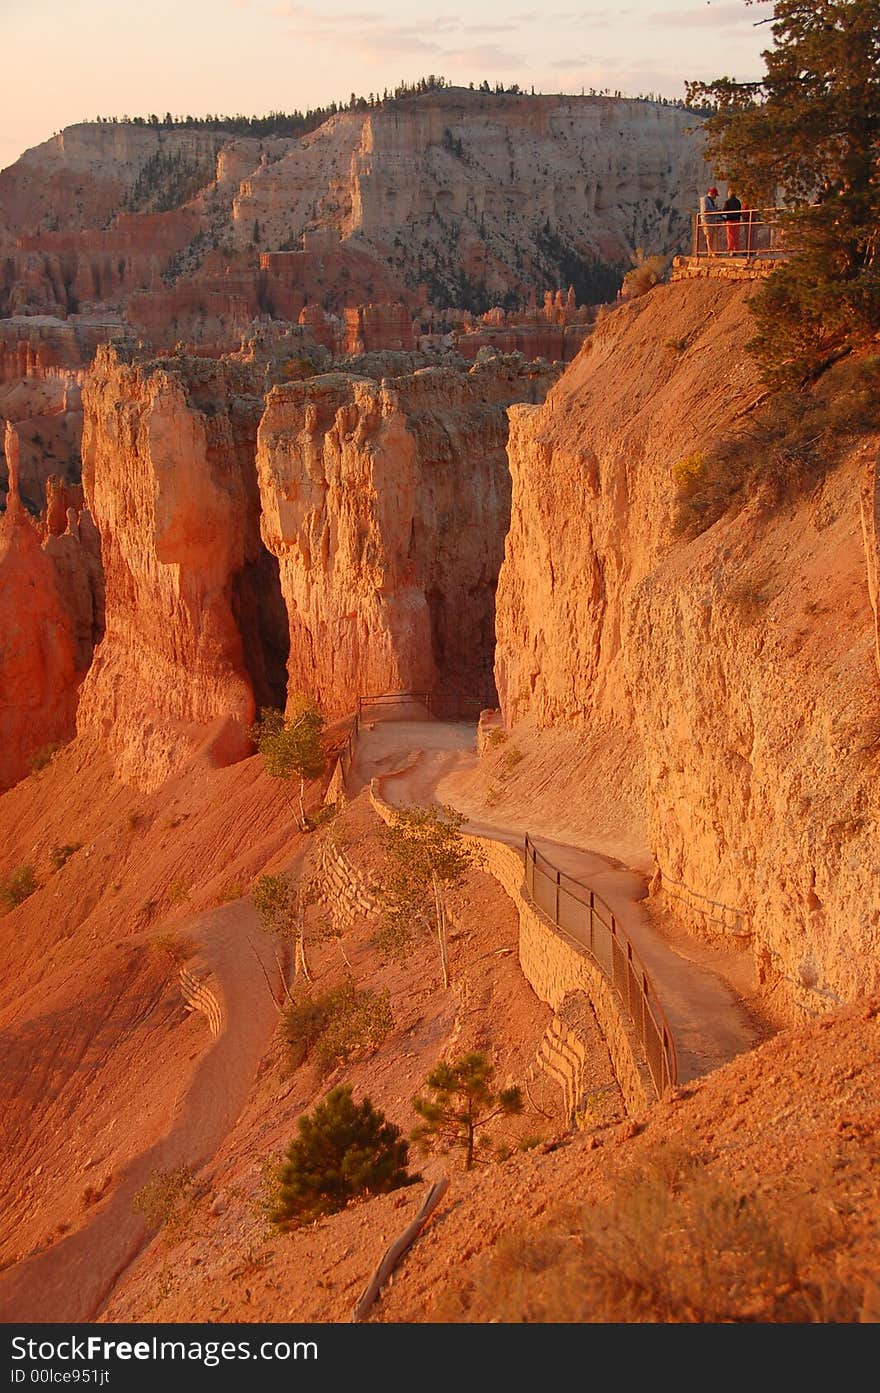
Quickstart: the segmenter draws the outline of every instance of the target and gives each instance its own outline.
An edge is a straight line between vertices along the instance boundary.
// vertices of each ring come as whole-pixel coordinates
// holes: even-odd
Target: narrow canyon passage
[[[720,965],[726,954],[713,954],[706,945],[683,932],[674,946],[653,927],[640,904],[648,890],[644,876],[593,851],[544,836],[538,826],[528,828],[537,849],[561,870],[596,892],[607,903],[645,964],[675,1038],[681,1083],[707,1073],[754,1046],[762,1035],[735,989],[723,977]],[[396,806],[439,804],[455,806],[455,795],[447,787],[454,775],[473,767],[477,760],[475,730],[472,725],[427,719],[413,706],[410,719],[366,720],[362,726],[350,783],[354,794],[376,775],[395,775],[383,784],[383,795]],[[462,829],[474,835],[495,839],[521,850],[523,833],[485,819],[468,818]],[[710,964],[714,955],[720,963],[717,971]]]

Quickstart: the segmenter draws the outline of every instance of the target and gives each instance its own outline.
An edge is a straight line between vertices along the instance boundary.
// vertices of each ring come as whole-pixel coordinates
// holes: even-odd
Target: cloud
[[[440,14],[425,23],[395,22],[374,11],[334,12],[306,4],[286,3],[277,5],[271,11],[275,17],[296,21],[285,29],[286,35],[302,44],[344,44],[346,50],[364,60],[387,61],[390,57],[429,56],[451,62],[502,65],[519,64],[523,56],[497,43],[468,43],[470,37],[509,32],[511,26],[499,24],[469,24],[458,15]]]
[[[385,60],[396,55],[440,55],[442,51],[441,45],[413,31],[375,26],[347,32],[344,39],[346,52],[356,54],[363,60]],[[286,30],[289,36],[301,43],[340,44],[340,35],[334,27],[304,26]]]
[[[755,24],[745,12],[742,5],[726,3],[713,4],[708,0],[705,7],[699,10],[674,10],[658,11],[649,17],[650,23],[682,28],[711,28],[732,27],[741,28],[747,20],[750,25]]]
[[[517,66],[523,62],[522,54],[497,44],[485,44],[483,45],[466,46],[456,49],[443,49],[442,56],[445,61],[463,66],[470,66],[481,69]]]

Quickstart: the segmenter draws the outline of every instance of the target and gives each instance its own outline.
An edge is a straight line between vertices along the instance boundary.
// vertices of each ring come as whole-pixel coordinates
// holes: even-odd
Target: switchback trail
[[[132,1205],[137,1192],[155,1173],[185,1166],[195,1171],[210,1159],[238,1117],[278,1017],[268,990],[265,974],[278,975],[270,941],[262,932],[256,912],[247,899],[208,911],[187,926],[188,934],[198,943],[201,973],[209,972],[222,1002],[222,1030],[201,1058],[180,1097],[173,1122],[167,1133],[123,1168],[109,1198],[89,1222],[44,1251],[22,1259],[0,1274],[0,1321],[82,1322],[95,1319],[118,1279],[149,1237],[145,1222]]]
[[[724,976],[724,968],[733,957],[683,933],[674,945],[651,925],[639,902],[647,896],[646,877],[587,848],[542,837],[540,827],[530,827],[530,837],[539,851],[565,873],[587,885],[609,906],[645,965],[675,1038],[680,1083],[705,1074],[752,1048],[767,1032],[753,1020],[742,998]],[[411,719],[363,718],[349,783],[354,794],[376,776],[395,774],[382,786],[385,798],[398,806],[453,802],[443,795],[443,783],[452,773],[472,768],[477,760],[475,726],[429,719],[414,706]],[[468,819],[462,829],[475,835],[494,839],[523,850],[523,833],[489,821]]]

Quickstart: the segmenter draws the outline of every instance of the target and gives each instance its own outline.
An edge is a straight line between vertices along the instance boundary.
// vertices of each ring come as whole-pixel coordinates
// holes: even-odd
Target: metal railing
[[[430,715],[432,694],[428,692],[420,692],[404,691],[402,692],[359,696],[357,704],[357,717],[362,720],[365,708],[370,707],[385,708],[396,705],[417,705],[424,706]]]
[[[712,213],[692,215],[692,256],[697,257],[712,256],[770,258],[779,257],[790,252],[792,247],[786,244],[785,230],[780,222],[780,208],[752,209],[742,208],[737,221],[728,222],[726,214],[720,210]]]
[[[630,940],[608,905],[589,887],[563,872],[538,850],[527,833],[525,839],[526,886],[534,902],[562,933],[587,951],[610,982],[626,1010],[644,1051],[649,1072],[658,1098],[679,1080],[674,1038],[647,972]]]
[[[365,710],[370,708],[386,710],[394,706],[411,705],[420,705],[425,707],[427,714],[431,714],[432,694],[427,692],[405,692],[359,695],[351,726],[344,741],[336,752],[342,771],[344,780],[348,778],[355,758],[356,747]]]
[[[562,934],[587,952],[610,982],[631,1021],[645,1054],[648,1070],[658,1098],[679,1080],[675,1040],[649,977],[633,945],[608,905],[590,888],[553,865],[535,846],[527,832],[524,839],[525,886],[532,900]],[[365,709],[415,704],[424,705],[428,714],[435,714],[444,701],[437,693],[398,692],[359,697],[351,728],[337,755],[346,779],[354,760]]]

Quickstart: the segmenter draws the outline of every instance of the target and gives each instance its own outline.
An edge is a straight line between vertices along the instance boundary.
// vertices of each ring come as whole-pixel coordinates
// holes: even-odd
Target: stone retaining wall
[[[378,912],[379,905],[366,880],[329,837],[322,846],[318,864],[319,889],[318,900],[327,907],[336,926],[349,926],[358,916],[368,916]]]
[[[204,1015],[207,1020],[212,1037],[216,1039],[221,1034],[223,1026],[222,1010],[216,994],[204,983],[200,981],[188,968],[181,968],[179,974],[179,982],[181,993],[188,1007]]]
[[[467,835],[464,840],[479,856],[481,866],[503,886],[515,905],[520,919],[519,956],[521,969],[538,997],[558,1014],[570,992],[584,992],[590,1003],[606,1043],[628,1113],[632,1116],[642,1115],[653,1100],[653,1090],[646,1066],[639,1062],[640,1052],[633,1031],[610,983],[582,946],[567,936],[534,904],[525,887],[523,858],[517,851],[503,843]],[[571,1018],[561,1023],[556,1038],[567,1041],[559,1065],[569,1096],[576,1097],[588,1043],[582,1039],[574,1046],[571,1039],[578,1036],[576,1022]],[[396,810],[382,797],[381,783],[392,774],[371,781],[370,800],[377,815],[389,824]],[[572,1106],[573,1117],[581,1100]]]
[[[675,256],[669,276],[669,282],[692,279],[717,279],[729,281],[750,281],[763,279],[773,271],[778,263],[778,257],[738,257],[722,255],[708,256],[699,257],[687,256]]]

